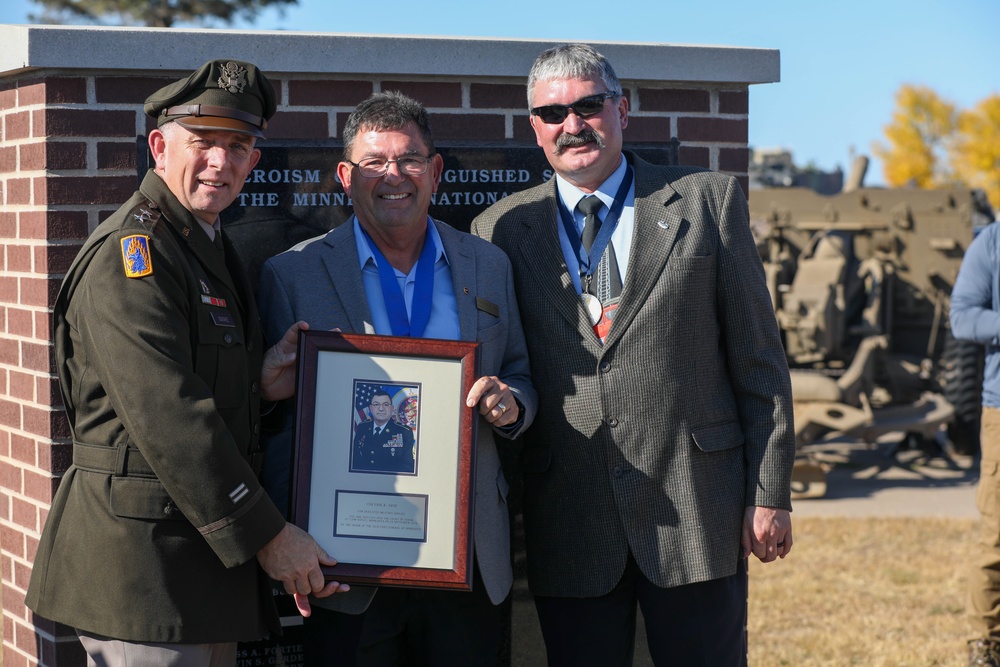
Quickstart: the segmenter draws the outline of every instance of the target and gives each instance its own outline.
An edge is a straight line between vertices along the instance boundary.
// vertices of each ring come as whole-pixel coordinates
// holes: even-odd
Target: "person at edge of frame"
[[[975,633],[967,643],[969,667],[1000,667],[1000,290],[997,283],[1000,275],[1000,224],[994,222],[985,227],[973,240],[965,254],[952,292],[949,315],[952,333],[955,338],[973,341],[984,346],[985,354],[982,387],[980,478],[977,485],[976,502],[980,517],[980,531],[968,562],[968,614]]]
[[[343,131],[344,155],[336,171],[353,203],[354,214],[344,225],[269,259],[262,268],[259,292],[265,331],[284,331],[293,321],[304,320],[313,330],[479,341],[480,376],[466,398],[466,404],[479,412],[475,459],[473,588],[472,592],[355,586],[350,593],[316,601],[316,614],[306,621],[306,660],[311,664],[363,665],[495,665],[505,620],[500,606],[512,588],[506,480],[502,472],[495,438],[513,438],[531,426],[536,403],[508,258],[496,247],[429,217],[428,207],[442,175],[443,159],[435,150],[427,113],[418,102],[396,91],[373,94],[352,112]],[[267,443],[264,482],[281,506],[289,481],[290,436],[286,433]],[[426,462],[427,446],[420,446],[417,458]]]
[[[288,397],[294,389],[295,343],[301,323],[291,325],[266,352],[249,282],[219,223],[219,212],[232,203],[261,154],[255,145],[276,109],[273,86],[254,64],[229,59],[209,61],[190,75],[148,96],[143,110],[158,121],[147,142],[155,162],[130,200],[91,233],[66,275],[53,310],[56,369],[73,439],[73,462],[61,480],[39,544],[25,603],[40,616],[75,627],[92,666],[134,667],[171,665],[225,667],[235,665],[237,643],[280,631],[268,576],[281,581],[306,616],[310,611],[307,594],[324,597],[350,588],[325,580],[321,566],[337,564],[304,531],[286,522],[258,483],[260,402]]]
[[[544,51],[533,64],[526,84],[531,127],[555,174],[548,182],[502,199],[474,219],[472,232],[498,245],[510,258],[540,408],[522,452],[527,570],[550,666],[627,666],[633,659],[637,604],[641,607],[649,650],[656,665],[746,666],[747,558],[751,553],[766,563],[786,556],[792,548],[791,475],[794,457],[793,409],[789,373],[761,264],[751,233],[746,199],[736,179],[698,168],[655,166],[622,149],[630,104],[608,59],[586,44],[564,44]]]

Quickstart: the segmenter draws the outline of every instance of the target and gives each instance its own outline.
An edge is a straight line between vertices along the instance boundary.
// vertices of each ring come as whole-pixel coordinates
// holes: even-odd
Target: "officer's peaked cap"
[[[156,119],[159,128],[171,120],[188,129],[235,131],[263,138],[263,131],[276,109],[275,93],[271,83],[254,64],[237,60],[220,59],[207,62],[185,79],[173,83],[155,92],[146,99],[144,106],[146,114]]]

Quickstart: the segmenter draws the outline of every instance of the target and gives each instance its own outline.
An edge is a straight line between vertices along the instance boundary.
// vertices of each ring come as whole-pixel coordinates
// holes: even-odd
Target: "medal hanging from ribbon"
[[[599,267],[619,221],[633,178],[631,166],[626,166],[625,175],[615,195],[613,203],[596,236],[589,252],[584,248],[581,235],[577,230],[573,214],[560,199],[559,204],[560,216],[570,243],[574,250],[579,262],[581,286],[581,300],[592,325],[596,326],[602,319],[605,309],[605,303],[597,296],[589,292],[594,273]]]
[[[435,252],[428,221],[428,225],[422,250],[416,266],[415,283],[411,306],[412,316],[408,315],[403,291],[398,282],[393,268],[366,231],[362,228],[365,239],[375,259],[379,275],[381,289],[393,336],[422,337],[430,318],[433,292]]]

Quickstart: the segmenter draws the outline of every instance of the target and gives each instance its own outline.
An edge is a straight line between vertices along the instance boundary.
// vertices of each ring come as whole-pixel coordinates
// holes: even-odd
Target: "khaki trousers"
[[[129,642],[78,631],[78,635],[88,656],[87,667],[233,667],[236,663],[237,646],[236,642],[226,643],[191,644],[155,643]]]
[[[974,547],[973,566],[969,574],[969,612],[978,635],[1000,641],[1000,408],[984,407],[982,414],[981,437],[981,471],[976,494],[977,507],[980,513],[980,537]]]

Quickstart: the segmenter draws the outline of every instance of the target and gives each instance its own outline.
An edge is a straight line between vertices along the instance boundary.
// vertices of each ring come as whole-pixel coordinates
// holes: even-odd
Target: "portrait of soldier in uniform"
[[[402,414],[397,418],[392,395],[380,385],[358,382],[355,389],[355,400],[359,413],[365,407],[368,418],[357,424],[354,431],[350,471],[401,474],[414,474],[416,467],[415,453],[416,445],[412,418],[401,423]],[[403,399],[399,407],[402,412],[405,404],[412,407],[420,400],[411,394]]]

